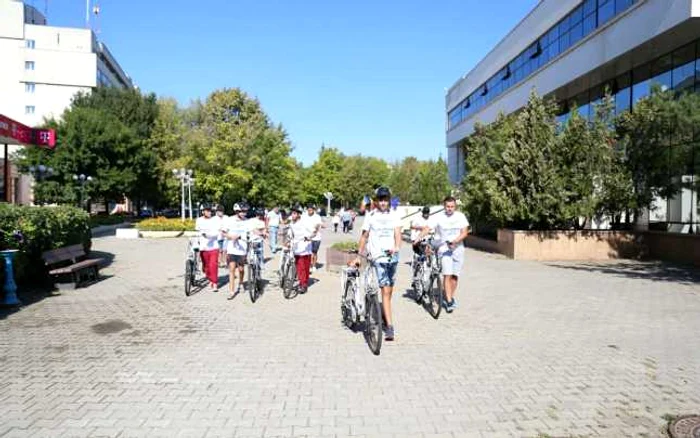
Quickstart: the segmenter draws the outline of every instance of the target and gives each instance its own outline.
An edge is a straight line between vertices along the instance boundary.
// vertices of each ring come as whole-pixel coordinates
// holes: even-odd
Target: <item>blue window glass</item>
[[[587,120],[591,120],[591,116],[589,111],[591,110],[590,105],[588,103],[581,105],[578,109],[578,114],[582,117]]]
[[[634,0],[615,0],[615,13],[618,14],[622,12],[630,6],[632,5],[633,1]]]
[[[554,43],[549,46],[547,50],[549,57],[549,59],[554,59],[560,53],[559,49],[559,45],[558,41],[555,41]]]
[[[569,30],[570,26],[570,16],[567,15],[560,21],[558,26],[559,28],[559,33],[560,35]]]
[[[592,14],[584,18],[583,25],[583,35],[585,36],[591,33],[595,30],[596,26],[596,14]]]
[[[641,99],[648,96],[650,93],[650,80],[645,80],[638,83],[634,84],[632,91],[632,99],[633,103],[637,102]]]
[[[560,26],[556,25],[548,32],[549,37],[548,38],[550,44],[555,42],[558,40],[559,36],[559,27]]]
[[[570,19],[571,27],[572,27],[576,24],[581,22],[583,18],[583,9],[582,5],[579,5],[570,15]]]
[[[585,0],[584,4],[583,5],[583,11],[584,15],[588,15],[592,13],[596,10],[596,0]]]
[[[696,91],[700,91],[700,58],[695,61],[695,89]]]
[[[601,26],[610,20],[615,14],[615,0],[599,0],[598,17],[598,26]]]
[[[619,91],[615,96],[615,113],[618,114],[622,113],[624,111],[629,109],[631,105],[631,100],[632,92],[631,88],[627,87]]]
[[[569,48],[571,44],[570,39],[570,35],[567,31],[567,33],[561,35],[559,41],[559,48],[560,52],[564,52],[565,51]]]
[[[574,25],[571,30],[570,33],[571,44],[573,45],[577,42],[583,38],[583,30],[582,23],[577,23],[579,24]]]

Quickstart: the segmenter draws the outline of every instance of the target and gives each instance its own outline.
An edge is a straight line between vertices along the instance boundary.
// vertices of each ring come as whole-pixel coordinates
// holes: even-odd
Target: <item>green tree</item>
[[[135,90],[124,90],[110,87],[96,89],[89,93],[79,93],[59,121],[51,120],[46,123],[57,130],[57,144],[54,151],[36,148],[25,148],[20,155],[18,164],[25,169],[33,164],[42,163],[58,171],[55,177],[39,182],[36,187],[36,197],[43,202],[74,203],[80,196],[78,187],[71,177],[75,174],[88,174],[96,179],[86,186],[86,194],[93,199],[120,200],[126,195],[138,203],[149,201],[158,196],[157,177],[157,155],[149,145],[150,132],[159,110],[154,95],[143,95]]]
[[[332,192],[335,198],[339,198],[343,170],[345,163],[345,156],[336,148],[322,146],[317,159],[309,168],[305,175],[302,182],[305,201],[321,202],[325,204],[324,192]]]
[[[197,182],[197,191],[204,200],[222,202],[230,207],[233,203],[245,198],[254,204],[264,203],[271,204],[285,201],[295,192],[297,163],[290,157],[292,148],[282,127],[271,123],[257,99],[252,99],[239,88],[218,90],[210,94],[201,108],[201,124],[193,128],[199,132],[193,136],[191,155]]]
[[[676,195],[681,189],[683,184],[681,174],[692,171],[692,152],[695,134],[700,123],[700,96],[693,93],[678,95],[671,91],[663,91],[656,85],[649,96],[637,102],[632,112],[626,112],[619,116],[616,122],[616,128],[626,159],[626,167],[632,179],[634,190],[634,204],[637,210],[650,209],[655,198],[659,197],[668,199]]]

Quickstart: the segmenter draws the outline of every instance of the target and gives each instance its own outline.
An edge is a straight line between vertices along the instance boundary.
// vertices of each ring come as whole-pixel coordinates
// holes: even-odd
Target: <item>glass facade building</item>
[[[475,123],[491,123],[500,113],[509,114],[524,106],[532,89],[556,100],[559,105],[558,121],[566,121],[573,107],[586,118],[592,119],[595,107],[607,91],[613,96],[616,114],[634,109],[635,103],[649,95],[655,84],[665,90],[680,92],[700,92],[700,7],[695,0],[541,0],[529,14],[479,63],[448,90],[445,104],[447,157],[452,183],[459,183],[465,175],[463,142],[473,131]],[[688,162],[669,174],[669,178],[684,185],[682,191],[672,199],[657,199],[649,217],[662,229],[684,232],[700,229],[698,197],[693,187],[700,186],[700,136],[677,142],[671,132],[667,143],[670,156],[683,149]]]

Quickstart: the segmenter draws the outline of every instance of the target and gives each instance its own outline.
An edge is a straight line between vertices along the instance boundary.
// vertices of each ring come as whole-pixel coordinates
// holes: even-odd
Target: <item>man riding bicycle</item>
[[[395,280],[401,241],[401,224],[399,215],[389,208],[391,193],[387,187],[380,187],[375,192],[377,204],[377,209],[366,215],[362,228],[362,233],[359,243],[359,253],[364,255],[366,246],[377,273],[378,284],[382,292],[382,306],[385,325],[385,339],[393,342],[395,334],[391,310],[391,301]],[[354,263],[359,264],[361,259],[357,258]]]

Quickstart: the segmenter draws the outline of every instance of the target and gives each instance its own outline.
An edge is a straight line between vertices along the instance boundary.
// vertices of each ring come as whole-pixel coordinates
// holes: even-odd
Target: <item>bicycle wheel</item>
[[[191,260],[187,260],[185,268],[185,292],[186,296],[190,296],[193,284],[194,284],[194,262]]]
[[[429,300],[428,305],[428,310],[431,315],[434,319],[438,319],[443,305],[443,290],[442,279],[440,274],[433,274],[430,278],[430,286],[427,292]]]
[[[414,277],[412,285],[414,293],[414,299],[419,305],[422,301],[423,293],[423,280],[424,270],[423,263],[419,263],[414,272]]]
[[[295,287],[294,283],[296,279],[296,266],[294,262],[290,260],[286,266],[285,272],[283,280],[283,293],[285,298],[288,299],[294,298],[297,295],[298,291]]]
[[[342,318],[344,323],[348,328],[353,329],[355,324],[355,319],[353,315],[353,311],[351,310],[350,306],[352,306],[351,301],[351,296],[354,295],[355,287],[357,287],[357,283],[353,278],[348,278],[345,285],[344,289],[343,298],[341,304],[341,312]]]
[[[252,302],[255,303],[257,299],[257,269],[251,264],[247,264],[248,281],[246,285]]]
[[[278,283],[280,287],[280,288],[284,289],[284,283],[288,262],[287,258],[283,253],[282,258],[282,259],[280,263],[280,267],[277,273],[278,277]]]
[[[382,342],[382,316],[380,304],[376,294],[368,294],[366,300],[365,333],[370,350],[375,354],[379,356]]]

